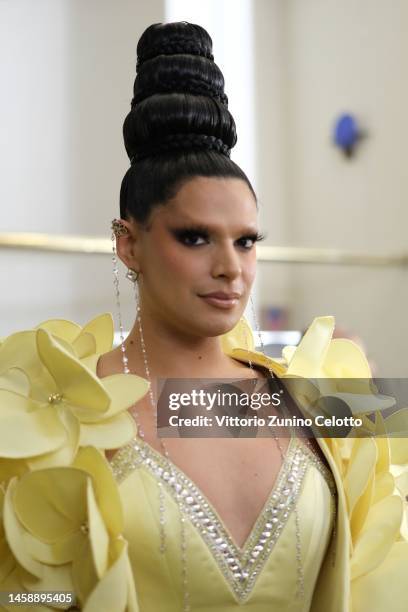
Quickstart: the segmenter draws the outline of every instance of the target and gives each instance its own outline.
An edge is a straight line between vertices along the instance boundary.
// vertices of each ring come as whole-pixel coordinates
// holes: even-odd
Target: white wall
[[[291,220],[287,204],[288,198],[287,163],[287,137],[285,119],[287,99],[286,82],[286,49],[285,26],[286,12],[285,3],[280,0],[257,0],[252,3],[253,14],[254,70],[254,89],[246,94],[254,97],[254,125],[256,173],[256,186],[259,203],[261,228],[267,235],[267,239],[262,244],[274,246],[284,246],[291,243]],[[259,303],[260,307],[273,306],[289,308],[292,289],[292,278],[289,267],[281,264],[260,263],[258,269]]]
[[[408,71],[408,4],[403,0],[388,2],[381,0],[307,0],[287,0],[285,31],[286,112],[283,116],[286,132],[287,206],[291,216],[290,243],[301,246],[333,247],[379,253],[407,250],[406,228],[408,224],[408,183],[406,169],[406,141],[408,137],[408,82],[404,76]],[[291,269],[293,276],[292,322],[297,327],[307,325],[316,314],[334,314],[339,324],[361,335],[371,356],[383,375],[405,376],[408,371],[404,344],[407,338],[405,314],[408,295],[407,268],[377,268],[322,266],[300,266]],[[333,121],[338,114],[346,111],[354,113],[368,133],[354,159],[346,161],[330,142]]]
[[[135,70],[137,41],[144,29],[153,22],[164,21],[163,0],[152,0],[148,2],[95,0],[1,0],[0,5],[0,81],[3,85],[0,100],[0,194],[1,210],[0,231],[16,231],[85,234],[109,237],[111,219],[118,214],[120,181],[129,164],[122,141],[122,122],[130,107]],[[73,255],[0,250],[1,299],[0,304],[0,337],[14,330],[29,327],[46,318],[65,317],[83,323],[100,312],[114,309],[111,262],[109,257]],[[131,314],[133,305],[129,289],[124,310]]]

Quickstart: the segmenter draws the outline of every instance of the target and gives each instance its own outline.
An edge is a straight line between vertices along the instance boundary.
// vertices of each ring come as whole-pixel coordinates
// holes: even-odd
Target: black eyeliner
[[[178,228],[171,228],[170,230],[174,237],[183,244],[183,239],[193,236],[198,236],[207,240],[209,239],[210,234],[210,230],[207,226],[200,224],[196,224]],[[264,240],[266,236],[264,234],[257,232],[252,233],[243,235],[236,240],[239,241],[246,240],[250,240],[254,243]],[[187,245],[190,246],[195,246],[193,245]]]

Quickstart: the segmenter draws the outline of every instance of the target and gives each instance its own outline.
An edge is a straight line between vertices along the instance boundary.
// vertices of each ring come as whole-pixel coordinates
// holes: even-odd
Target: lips
[[[199,296],[211,306],[222,309],[230,309],[235,307],[239,300],[240,294],[236,293],[216,292],[215,292]]]
[[[203,294],[205,295],[200,295],[200,297],[204,297],[228,300],[237,299],[240,297],[240,294],[236,293],[215,292],[214,292],[213,293]]]

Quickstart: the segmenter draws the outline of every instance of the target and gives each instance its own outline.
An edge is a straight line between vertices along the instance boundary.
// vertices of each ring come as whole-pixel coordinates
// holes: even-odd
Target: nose
[[[225,277],[223,278],[233,279],[241,275],[242,271],[240,255],[236,251],[233,244],[224,244],[218,246],[214,254],[212,266],[212,275],[214,278]]]

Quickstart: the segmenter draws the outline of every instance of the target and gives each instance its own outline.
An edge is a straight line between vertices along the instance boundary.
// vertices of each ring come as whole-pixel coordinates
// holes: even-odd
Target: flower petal
[[[15,393],[0,389],[0,456],[7,458],[25,458],[50,452],[59,449],[66,441],[67,437],[65,429],[59,418],[58,414],[53,405],[40,406],[35,402]]]
[[[378,451],[378,457],[376,465],[376,474],[380,474],[382,472],[389,472],[390,464],[390,449],[389,440],[386,438],[376,438],[376,443]]]
[[[150,384],[148,380],[139,376],[128,374],[115,374],[103,378],[102,380],[104,387],[110,398],[110,405],[108,411],[104,414],[104,419],[109,418],[129,408],[147,394]]]
[[[408,589],[406,588],[408,560],[408,543],[404,542],[396,542],[391,549],[384,562],[373,571],[352,582],[352,590],[353,612],[384,612],[384,610],[395,612],[406,612],[408,609]]]
[[[21,565],[28,571],[36,577],[41,578],[43,574],[43,566],[32,558],[28,552],[25,542],[25,531],[23,527],[20,523],[13,507],[13,499],[15,495],[17,484],[17,478],[13,478],[10,482],[7,488],[6,495],[4,500],[3,517],[4,528],[7,541],[14,556]]]
[[[27,471],[27,464],[25,460],[0,458],[0,483],[2,482],[6,483],[12,478],[16,476],[20,476]]]
[[[292,374],[309,378],[319,377],[322,376],[323,365],[327,354],[334,329],[334,317],[330,316],[324,316],[315,318],[301,340],[291,360],[287,369],[287,375]]]
[[[8,544],[5,535],[3,524],[3,513],[4,505],[5,493],[2,487],[0,485],[0,586],[4,579],[12,570],[15,564],[15,561]]]
[[[221,347],[224,353],[231,354],[231,351],[236,348],[240,348],[252,351],[255,347],[252,329],[244,316],[243,316],[234,327],[228,332],[220,336]]]
[[[43,575],[41,579],[35,579],[27,572],[20,572],[19,581],[29,592],[44,591],[42,592],[57,591],[74,592],[74,588],[72,578],[70,564],[49,566],[44,564],[43,567]],[[71,609],[71,604],[64,604],[66,605],[57,608],[41,607],[40,610],[45,610],[48,612],[57,609]],[[39,609],[36,605],[33,609],[35,612]]]
[[[3,373],[11,367],[18,367],[30,374],[35,376],[41,374],[43,367],[41,363],[38,359],[38,353],[36,347],[36,332],[32,331],[22,331],[11,335],[6,338],[0,348],[0,372]]]
[[[393,464],[402,465],[408,464],[408,443],[406,438],[390,438],[391,457],[391,461]]]
[[[67,466],[71,464],[78,450],[80,439],[80,432],[81,430],[79,421],[75,415],[63,405],[58,405],[56,408],[59,418],[65,429],[66,435],[66,439],[64,445],[52,452],[28,459],[27,463],[30,469],[33,470],[55,467]]]
[[[405,437],[406,449],[406,455],[408,458],[408,443],[406,438],[408,437],[408,408],[398,410],[389,416],[384,420],[385,431],[392,436]],[[405,463],[408,463],[408,459],[406,459]]]
[[[298,346],[288,345],[282,349],[282,357],[284,360],[287,366],[289,365],[295,352]]]
[[[374,495],[372,504],[374,504],[378,502],[384,498],[392,495],[395,486],[395,482],[394,478],[390,472],[384,472],[376,476],[375,481]]]
[[[80,419],[81,417],[81,408],[85,408],[84,415],[89,414],[87,412],[99,414],[107,409],[109,405],[109,397],[102,385],[97,378],[76,359],[71,356],[60,346],[56,342],[47,331],[40,329],[37,332],[37,341],[38,351],[42,360],[50,372],[65,400],[66,401],[75,405],[75,412]]]
[[[137,430],[136,424],[133,418],[127,413],[122,413],[115,416],[110,419],[104,420],[97,423],[87,424],[82,424],[80,430],[80,445],[85,446],[92,445],[98,448],[109,449],[116,449],[128,443],[136,436]]]
[[[27,549],[32,557],[37,561],[47,565],[53,565],[57,566],[69,563],[75,558],[84,538],[84,534],[80,531],[70,535],[66,538],[62,538],[53,543],[46,543],[26,531],[25,534],[25,541]]]
[[[113,609],[116,612],[125,612],[127,604],[128,594],[127,554],[127,544],[123,541],[121,553],[106,573],[102,580],[100,580],[86,601],[82,612],[112,612]]]
[[[404,472],[395,477],[395,482],[397,487],[397,491],[401,497],[403,501],[405,507],[404,516],[401,527],[401,534],[404,540],[408,541],[408,478],[408,472],[406,469]]]
[[[343,338],[338,338],[331,341],[329,345],[325,359],[324,366],[325,376],[333,378],[353,378],[368,379],[372,377],[370,367],[366,357],[361,347],[351,340]]]
[[[82,333],[89,333],[94,336],[96,343],[95,353],[102,354],[112,350],[114,335],[114,326],[112,316],[110,313],[103,313],[93,319],[84,326]]]
[[[69,320],[59,319],[52,319],[50,320],[46,320],[38,325],[33,329],[43,329],[51,334],[63,339],[67,342],[71,344],[80,333],[81,331],[81,326]]]
[[[390,496],[373,505],[370,509],[368,516],[363,529],[354,547],[354,552],[351,562],[351,574],[353,579],[373,571],[377,567],[383,562],[395,541],[398,534],[401,522],[402,512],[402,504],[401,499],[397,496]]]
[[[95,587],[98,581],[96,570],[93,559],[90,540],[86,537],[78,549],[77,554],[74,559],[72,565],[72,577],[74,585],[74,591],[82,604]],[[79,609],[83,610],[82,605]]]
[[[351,517],[352,530],[354,538],[361,528],[369,509],[372,500],[374,483],[375,469],[377,458],[377,447],[374,440],[370,439],[355,439],[347,472],[344,479],[344,485],[348,506],[349,513]]]
[[[73,343],[72,345],[74,349],[76,356],[80,359],[87,356],[87,355],[94,354],[96,350],[96,342],[94,336],[89,333],[81,333],[78,337]]]
[[[22,576],[31,576],[22,566],[15,563],[14,567],[1,584],[1,590],[8,592],[29,593],[24,587],[22,581]],[[38,603],[39,604],[35,604],[35,612],[49,612],[52,610],[48,606],[44,606]],[[15,604],[5,605],[0,610],[6,610],[9,612],[14,612],[15,608]],[[32,610],[32,607],[28,608],[25,606],[20,608],[20,610]],[[37,584],[42,584],[41,579],[35,579]]]
[[[61,538],[65,538],[78,532],[85,521],[87,513],[86,502],[86,489],[89,476],[81,470],[71,467],[62,467],[60,468],[51,468],[27,473],[22,476],[17,486],[14,501],[15,511],[21,523],[31,534],[47,543],[51,543]]]
[[[7,543],[5,539],[0,541],[0,587],[3,587],[5,578],[14,570],[12,569],[16,567],[16,562]]]
[[[0,377],[0,389],[5,389],[19,394],[27,397],[30,392],[30,382],[28,377],[26,373],[20,368],[16,367],[12,367],[5,372]]]
[[[17,367],[24,371],[30,380],[31,388],[30,396],[34,399],[41,401],[46,401],[49,394],[55,391],[55,382],[39,358],[36,339],[37,331],[24,331],[13,334],[6,339],[0,348],[0,373],[3,373],[11,368]],[[45,395],[44,391],[44,387],[47,391]]]
[[[122,532],[124,528],[124,518],[119,490],[108,462],[103,455],[91,446],[80,449],[74,463],[74,466],[86,472],[92,476],[94,490],[98,504],[108,530],[113,537],[119,536]]]
[[[92,481],[88,479],[87,488],[88,520],[89,526],[89,536],[93,559],[98,578],[101,578],[107,570],[108,562],[109,536],[95,498]]]

